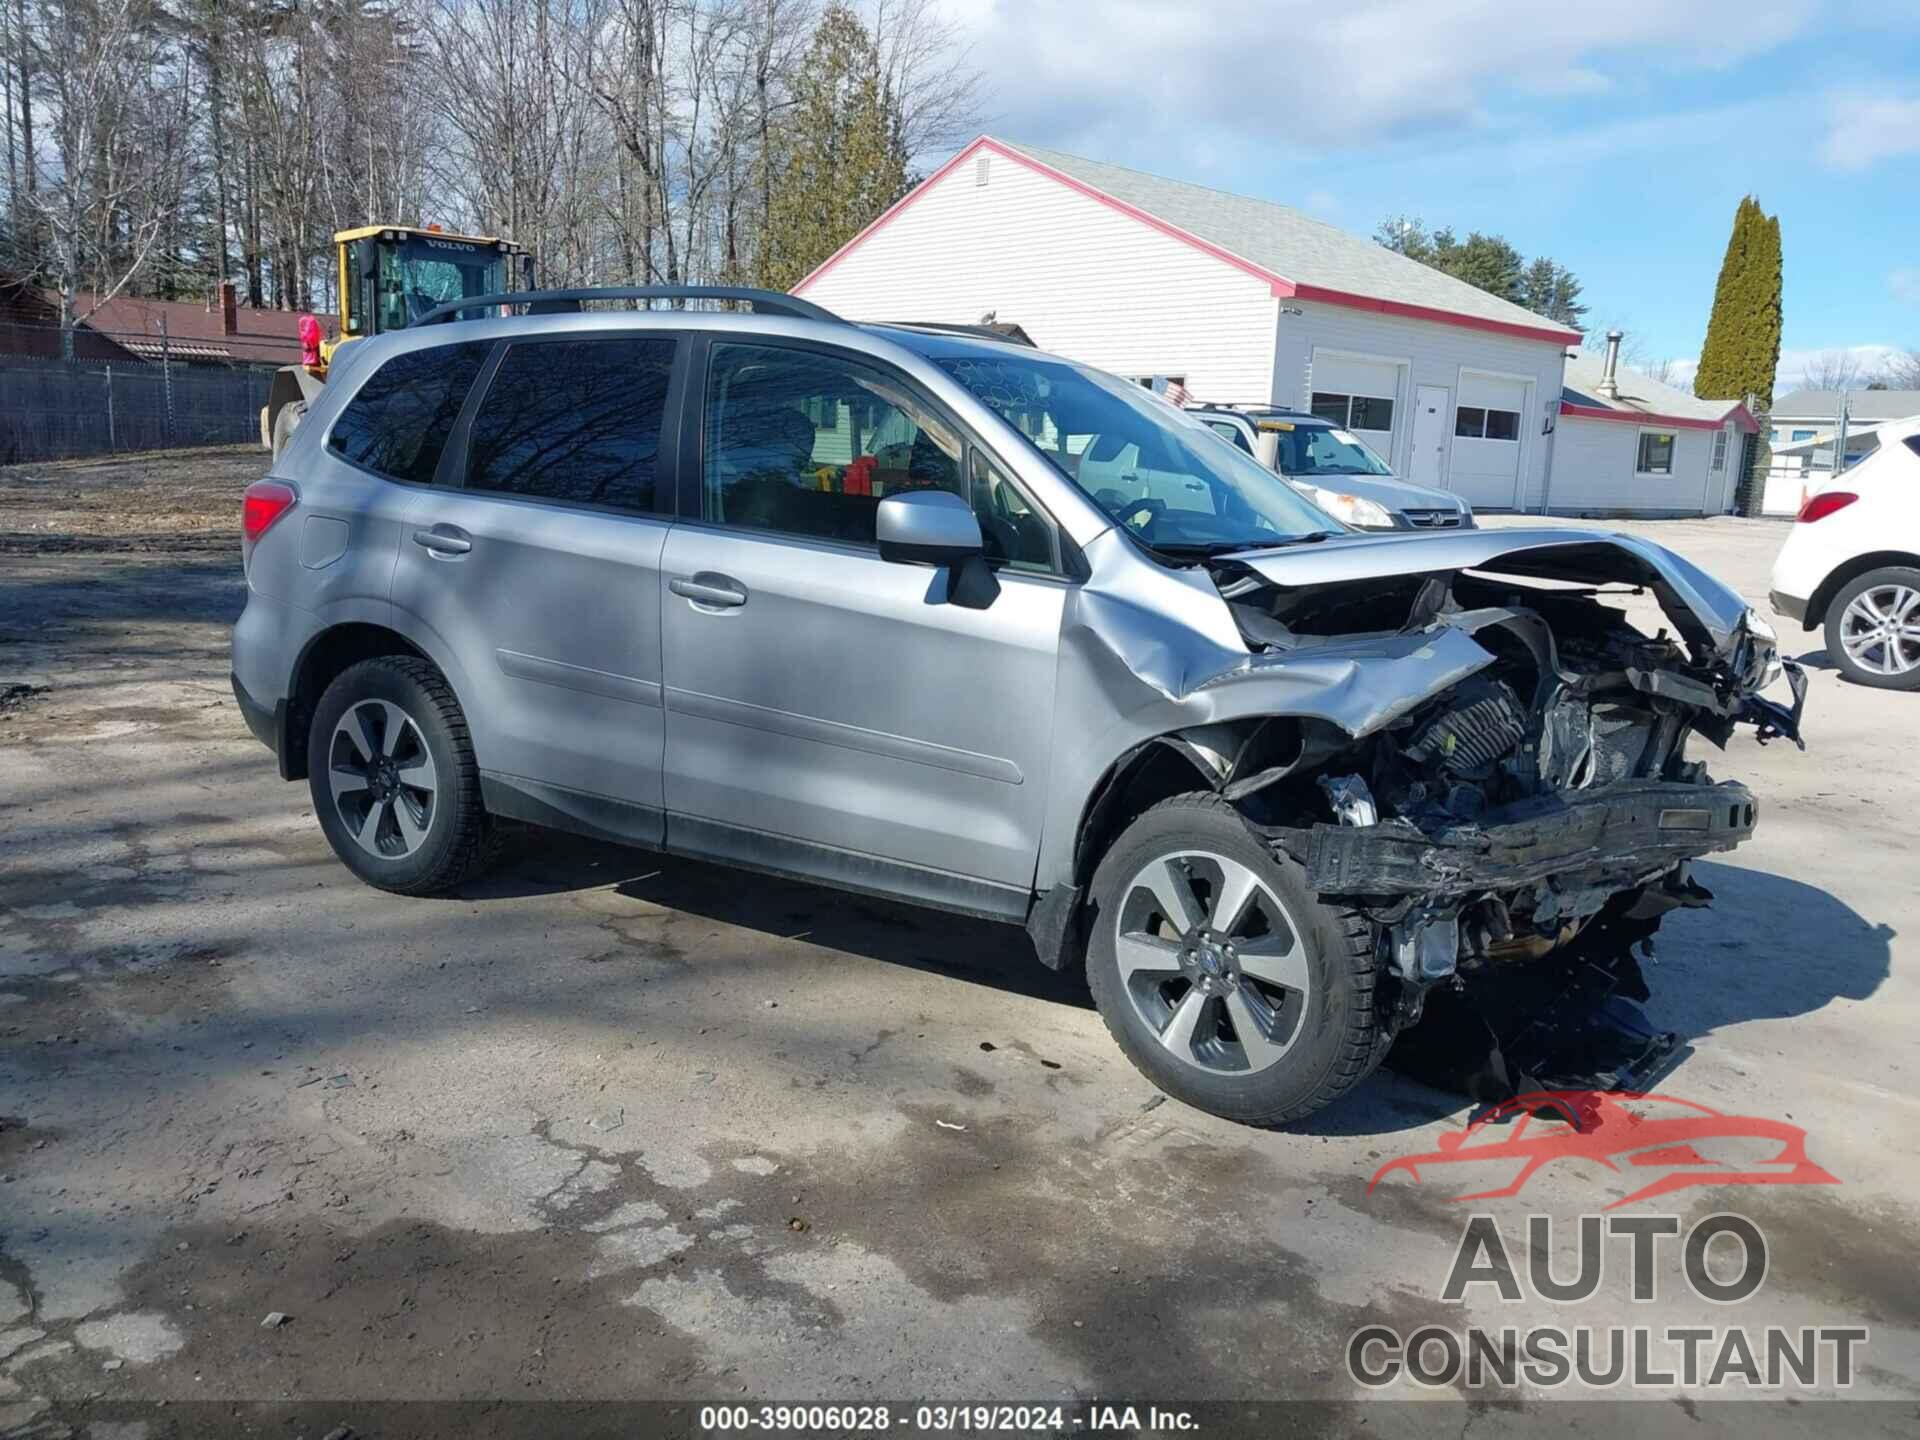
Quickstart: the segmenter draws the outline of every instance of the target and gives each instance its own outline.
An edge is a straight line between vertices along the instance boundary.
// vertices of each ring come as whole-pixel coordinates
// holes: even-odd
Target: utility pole
[[[1850,419],[1850,393],[1842,390],[1836,428],[1831,473],[1837,477],[1843,472]]]

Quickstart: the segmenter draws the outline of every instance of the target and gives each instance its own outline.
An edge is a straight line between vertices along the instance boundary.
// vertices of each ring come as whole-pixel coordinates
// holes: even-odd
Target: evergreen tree
[[[1541,256],[1530,263],[1521,279],[1519,303],[1548,319],[1571,328],[1581,328],[1588,307],[1580,301],[1581,284],[1571,272],[1548,257]]]
[[[880,58],[869,32],[847,6],[835,2],[825,9],[794,85],[794,101],[779,140],[786,167],[772,187],[760,260],[760,284],[782,290],[794,285],[909,189],[898,103],[883,79]]]
[[[1778,218],[1766,215],[1751,194],[1739,203],[1720,273],[1694,385],[1696,397],[1744,401],[1752,395],[1754,413],[1763,418],[1771,413],[1782,326],[1782,252]],[[1759,482],[1771,465],[1764,424],[1748,449],[1735,504],[1743,513],[1756,514],[1765,486]]]
[[[1400,215],[1388,218],[1377,227],[1373,239],[1383,247],[1462,280],[1500,298],[1521,305],[1570,328],[1578,328],[1588,307],[1579,300],[1581,285],[1571,272],[1544,255],[1529,263],[1502,235],[1472,231],[1461,241],[1450,227],[1430,232],[1419,218]]]
[[[1739,204],[1719,278],[1694,385],[1695,394],[1702,398],[1744,401],[1749,395],[1756,396],[1760,412],[1771,411],[1782,327],[1782,252],[1778,218],[1765,215],[1755,197],[1747,196]]]

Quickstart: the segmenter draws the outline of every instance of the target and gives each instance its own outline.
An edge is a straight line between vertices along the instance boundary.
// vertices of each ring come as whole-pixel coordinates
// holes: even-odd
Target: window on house
[[[1636,470],[1641,474],[1671,475],[1675,437],[1671,432],[1642,431],[1639,436]]]
[[[1790,438],[1791,442],[1798,442],[1814,438],[1816,431],[1812,429],[1796,429],[1791,431]]]
[[[657,456],[676,346],[672,339],[620,338],[514,344],[509,348],[476,415],[469,440],[467,489],[544,499],[613,505],[644,511],[654,509]]]
[[[1712,455],[1711,470],[1716,474],[1724,471],[1726,463],[1728,444],[1728,433],[1724,428],[1716,433]]]
[[[1461,405],[1456,411],[1455,433],[1457,437],[1512,441],[1518,441],[1519,412]]]
[[[1391,431],[1393,422],[1394,401],[1386,398],[1315,391],[1311,396],[1310,411],[1315,415],[1343,428],[1379,432]]]

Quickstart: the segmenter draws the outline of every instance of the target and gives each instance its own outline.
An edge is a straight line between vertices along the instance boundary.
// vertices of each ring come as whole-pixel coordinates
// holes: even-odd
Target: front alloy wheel
[[[1310,972],[1295,923],[1278,897],[1248,866],[1224,855],[1196,850],[1151,859],[1129,879],[1115,925],[1114,950],[1130,1005],[1161,1045],[1180,1061],[1217,1073],[1238,1074],[1264,1070],[1282,1060],[1293,1044],[1311,992]]]
[[[1300,869],[1253,830],[1229,802],[1209,792],[1164,800],[1134,820],[1105,853],[1092,879],[1086,973],[1097,1007],[1116,1042],[1146,1077],[1175,1098],[1224,1118],[1263,1125],[1296,1119],[1327,1105],[1363,1080],[1384,1057],[1392,1032],[1382,1024],[1374,994],[1379,972],[1372,925],[1359,913],[1327,905],[1307,889]]]

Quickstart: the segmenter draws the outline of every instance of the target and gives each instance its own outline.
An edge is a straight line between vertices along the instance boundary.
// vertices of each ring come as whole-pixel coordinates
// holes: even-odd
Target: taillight
[[[1808,498],[1797,515],[1797,522],[1809,523],[1823,518],[1853,503],[1859,498],[1856,493],[1841,491],[1826,491]]]
[[[297,503],[297,492],[288,484],[271,479],[253,482],[244,492],[242,523],[244,541],[250,545],[255,542]]]

